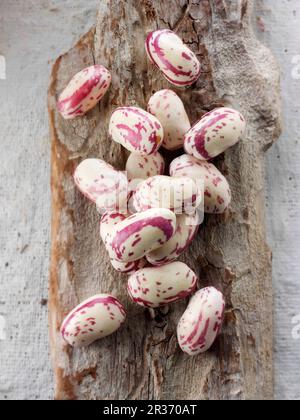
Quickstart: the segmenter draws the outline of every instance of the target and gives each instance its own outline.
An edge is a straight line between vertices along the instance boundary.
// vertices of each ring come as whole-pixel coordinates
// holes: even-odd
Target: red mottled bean
[[[80,304],[68,314],[61,327],[61,334],[64,340],[70,345],[76,348],[84,347],[89,345],[98,340],[114,333],[123,323],[125,321],[126,315],[123,305],[113,296],[106,294],[99,294],[88,299]]]
[[[164,137],[163,128],[157,118],[142,109],[135,107],[123,107],[117,109],[113,114],[110,121],[109,129],[109,133],[112,139],[130,151],[142,155],[149,155],[157,152],[161,145]]]
[[[180,347],[186,353],[193,356],[206,352],[211,347],[220,331],[224,317],[225,303],[222,293],[212,287],[210,287],[199,291],[192,297],[190,302],[178,325],[177,334]]]
[[[157,308],[184,299],[192,293],[196,287],[198,279],[195,273],[185,264],[181,262],[174,262],[161,267],[152,267],[141,269],[131,276],[128,281],[128,291],[130,296],[134,302],[142,306],[150,308]]]
[[[227,180],[213,164],[205,161],[201,161],[189,155],[182,155],[173,161],[170,166],[170,175],[173,177],[188,177],[196,181],[202,179],[204,183],[204,209],[206,213],[217,214],[224,213],[229,206],[231,201],[231,191]]]
[[[158,152],[147,156],[143,156],[135,153],[130,154],[128,159],[126,165],[127,176],[129,180],[141,180],[146,179],[153,176],[159,175],[163,175],[165,170],[165,163],[164,159],[160,153]]]
[[[117,212],[113,213],[108,213],[104,214],[101,220],[100,225],[100,235],[106,248],[108,252],[110,256],[112,252],[111,248],[112,236],[116,225],[130,216],[123,214]],[[144,267],[147,262],[145,258],[136,261],[130,262],[121,262],[111,258],[111,263],[114,269],[119,272],[125,274],[129,275]]]
[[[127,207],[128,187],[128,181],[126,175],[122,172],[116,171],[112,166],[101,160],[97,159],[86,159],[78,165],[74,175],[74,180],[77,187],[88,199],[97,204],[99,212],[111,210],[112,211],[119,210]]]
[[[157,117],[163,126],[164,134],[163,147],[168,150],[176,150],[182,148],[184,144],[184,137],[191,127],[191,125],[183,104],[181,100],[174,91],[165,89],[154,94],[151,98],[148,105],[148,109],[151,114]]]
[[[186,153],[199,159],[207,161],[219,155],[234,145],[244,136],[246,128],[246,122],[243,116],[236,110],[228,108],[219,108],[207,114],[186,134],[184,144]]]
[[[144,212],[135,214],[117,225],[112,235],[111,250],[111,258],[115,259],[122,262],[131,262],[142,258],[149,252],[162,246],[174,235],[176,228],[176,217],[174,213],[166,209],[152,209]]]
[[[64,119],[72,119],[83,115],[95,107],[105,94],[109,88],[111,83],[111,75],[107,69],[100,65],[94,65],[81,71],[75,75],[60,96],[57,103],[57,107]]]
[[[146,40],[146,51],[149,58],[155,66],[161,70],[168,81],[176,86],[185,87],[189,86],[196,82],[200,76],[201,68],[200,64],[196,56],[183,42],[175,33],[167,29],[158,30],[149,34]]]

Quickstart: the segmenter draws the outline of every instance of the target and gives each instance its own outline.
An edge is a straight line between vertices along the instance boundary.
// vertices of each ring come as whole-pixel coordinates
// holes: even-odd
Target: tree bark
[[[52,149],[52,252],[50,286],[50,326],[52,355],[56,381],[56,399],[64,399],[272,399],[273,395],[272,336],[272,298],[271,253],[266,244],[264,204],[264,154],[280,134],[279,70],[272,54],[256,40],[251,24],[253,0],[101,0],[96,27],[83,37],[73,49],[58,59],[54,66],[49,91],[49,108]],[[94,207],[75,189],[72,174],[78,162],[87,157],[99,157],[124,170],[127,153],[107,137],[110,114],[119,105],[137,105],[144,108],[153,92],[166,87],[174,89],[146,58],[144,40],[149,31],[165,27],[170,28],[178,33],[197,55],[202,63],[203,73],[196,85],[186,90],[176,90],[183,100],[193,123],[206,112],[220,105],[232,106],[245,114],[248,122],[248,131],[245,139],[216,160],[217,165],[229,180],[233,193],[232,205],[227,213],[221,216],[207,216],[193,245],[183,258],[199,275],[202,286],[213,285],[223,290],[227,303],[225,323],[222,333],[211,351],[192,359],[180,351],[176,339],[176,325],[186,306],[186,302],[170,306],[163,311],[150,312],[132,304],[126,293],[126,276],[118,275],[111,267],[106,251],[99,238],[99,216]],[[69,349],[60,338],[59,329],[64,316],[81,301],[99,292],[112,292],[125,304],[128,314],[127,323],[118,333],[82,350]],[[65,122],[56,111],[57,96],[76,72],[93,63],[101,63],[112,71],[113,79],[112,87],[99,106],[85,117]]]

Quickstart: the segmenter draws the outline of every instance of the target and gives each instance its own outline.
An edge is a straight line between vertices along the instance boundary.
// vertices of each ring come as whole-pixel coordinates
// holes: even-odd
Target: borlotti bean
[[[225,302],[222,293],[212,287],[210,287],[199,291],[192,297],[187,309],[179,322],[177,332],[179,344],[182,350],[189,355],[194,356],[206,352],[213,344],[221,329],[223,321],[225,306]]]
[[[193,180],[187,177],[173,178],[166,176],[156,176],[147,179],[139,184],[134,195],[133,203],[136,210],[139,211],[144,211],[151,208],[167,208],[180,214],[184,211],[188,213],[200,206],[203,196],[203,192]]]
[[[207,114],[186,134],[184,143],[185,151],[189,154],[201,160],[209,160],[219,155],[234,145],[244,136],[246,128],[246,122],[243,116],[236,110],[228,108],[219,108]]]
[[[75,75],[60,96],[57,105],[58,110],[65,119],[72,119],[85,114],[96,106],[96,105],[102,98],[110,87],[111,81],[111,74],[106,68],[100,65],[96,65],[87,68]]]
[[[99,294],[88,299],[76,307],[65,319],[61,327],[61,332],[62,336],[67,343],[75,348],[79,348],[87,346],[100,339],[112,334],[122,325],[125,320],[126,316],[125,310],[122,304],[113,296],[106,294]]]
[[[131,276],[128,281],[128,291],[130,296],[134,302],[142,306],[150,308],[157,308],[184,299],[192,293],[196,287],[198,279],[195,273],[185,264],[181,262],[174,262],[161,267],[152,267],[141,269]]]
[[[102,217],[100,223],[100,235],[104,244],[110,255],[111,255],[111,248],[112,234],[116,225],[122,221],[127,220],[125,219],[129,216],[127,215],[116,212],[112,213],[106,212]],[[136,261],[130,262],[121,262],[111,258],[111,263],[114,269],[119,272],[125,274],[129,275],[144,267],[147,262],[145,258]]]
[[[165,162],[163,156],[158,152],[156,152],[147,156],[143,156],[135,153],[131,153],[128,159],[126,164],[126,168],[127,176],[129,180],[141,179],[142,180],[157,175],[163,175],[165,170]]]
[[[148,106],[148,111],[159,119],[163,127],[164,133],[163,147],[168,150],[176,150],[182,148],[184,143],[184,137],[191,128],[191,125],[183,104],[181,100],[173,90],[161,90],[153,95],[150,100]]]
[[[191,85],[197,81],[200,75],[201,69],[200,63],[195,55],[183,42],[175,33],[166,29],[158,30],[149,34],[146,40],[146,51],[149,58],[155,66],[160,69],[168,81],[177,86],[185,87]]]
[[[97,204],[99,212],[103,211],[120,209],[121,208],[127,207],[128,185],[128,181],[125,173],[117,171],[110,165],[99,159],[87,159],[80,163],[75,172],[74,177],[75,183],[78,188],[88,199]]]
[[[135,214],[123,221],[117,224],[112,235],[111,252],[111,258],[115,259],[122,262],[130,262],[138,260],[144,257],[147,253],[164,245],[174,234],[176,230],[176,217],[174,213],[166,209],[151,209],[145,212]]]
[[[196,181],[202,179],[204,183],[204,209],[206,213],[216,214],[220,214],[226,211],[230,204],[231,200],[231,191],[227,180],[213,164],[206,161],[201,161],[192,156],[185,154],[175,159],[170,166],[170,175],[173,177],[189,177]]]
[[[161,266],[174,261],[178,259],[179,256],[185,252],[192,242],[196,235],[199,229],[200,217],[197,212],[193,215],[188,215],[184,214],[177,216],[177,226],[176,231],[173,237],[164,245],[156,250],[153,251],[146,256],[149,263],[155,266]]]
[[[142,155],[149,155],[155,153],[160,147],[162,143],[164,135],[162,126],[158,119],[149,113],[137,107],[123,107],[117,109],[112,115],[109,127],[109,133],[112,139],[130,151]]]

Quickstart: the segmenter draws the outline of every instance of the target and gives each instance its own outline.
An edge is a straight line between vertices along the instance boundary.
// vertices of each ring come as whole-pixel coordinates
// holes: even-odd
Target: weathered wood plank
[[[100,4],[96,31],[92,30],[68,54],[59,58],[54,67],[49,92],[49,107],[52,147],[52,190],[53,194],[52,253],[50,288],[50,322],[53,360],[56,376],[56,397],[60,399],[189,399],[227,399],[272,398],[273,392],[272,348],[272,302],[271,255],[265,241],[264,212],[264,181],[263,166],[264,152],[280,134],[279,72],[272,55],[254,37],[250,22],[252,1],[196,0],[192,2],[175,0],[130,1],[104,0]],[[200,231],[199,237],[184,259],[200,276],[202,285],[215,285],[223,290],[227,299],[227,314],[223,333],[211,352],[196,358],[189,358],[180,352],[176,343],[175,328],[178,320],[185,307],[183,303],[170,307],[167,316],[159,311],[152,319],[148,312],[131,304],[126,294],[126,279],[113,271],[99,238],[98,229],[99,217],[94,209],[74,188],[72,174],[78,160],[91,156],[101,157],[120,168],[124,168],[126,153],[107,139],[108,120],[112,111],[117,105],[134,104],[144,107],[152,92],[169,85],[145,58],[144,39],[149,30],[166,26],[176,30],[198,55],[203,63],[204,74],[194,88],[179,92],[194,122],[204,111],[223,103],[240,109],[248,119],[247,138],[217,161],[219,167],[227,175],[233,191],[233,204],[225,216],[208,216]],[[112,291],[127,305],[128,322],[120,332],[84,350],[71,350],[64,345],[59,335],[59,327],[64,315],[80,301],[94,293]],[[99,107],[82,119],[71,122],[64,122],[55,111],[55,101],[58,94],[75,72],[94,62],[101,63],[111,69],[113,76],[112,88]]]

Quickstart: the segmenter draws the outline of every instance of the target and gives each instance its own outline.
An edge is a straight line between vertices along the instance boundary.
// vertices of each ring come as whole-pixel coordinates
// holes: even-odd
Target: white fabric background
[[[50,189],[49,185],[50,169],[49,165],[50,151],[46,103],[46,97],[49,74],[53,60],[72,46],[94,23],[98,0],[0,0],[0,55],[6,58],[6,80],[0,80],[0,128],[1,150],[0,179],[0,399],[53,399],[53,379],[49,357],[46,298],[47,299],[50,240]],[[268,153],[266,165],[267,191],[267,218],[269,242],[273,249],[274,256],[275,326],[275,385],[276,398],[287,399],[300,399],[300,341],[292,337],[292,318],[300,313],[299,267],[300,226],[299,213],[300,191],[299,179],[300,173],[299,119],[300,87],[300,58],[300,0],[256,0],[254,24],[261,40],[271,47],[281,64],[282,74],[285,130],[280,142]]]

